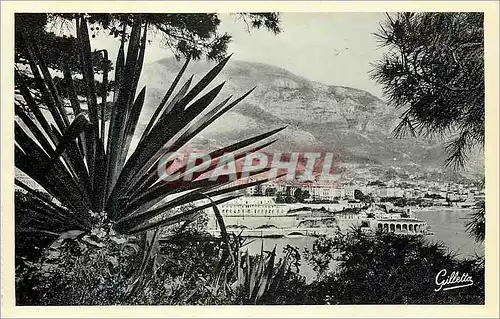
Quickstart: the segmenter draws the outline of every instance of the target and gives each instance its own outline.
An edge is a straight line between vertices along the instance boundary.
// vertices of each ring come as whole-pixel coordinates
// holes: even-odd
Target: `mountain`
[[[394,137],[393,130],[399,119],[398,112],[378,98],[365,91],[348,87],[328,85],[312,81],[296,75],[282,68],[260,63],[230,60],[211,87],[226,81],[225,85],[215,103],[219,102],[231,95],[236,98],[256,86],[255,90],[236,107],[213,123],[193,141],[196,146],[222,146],[276,128],[288,125],[286,129],[280,133],[278,142],[271,146],[269,150],[284,151],[305,151],[321,149],[336,153],[342,163],[406,167],[425,169],[441,169],[446,155],[441,141],[411,138],[401,139]],[[139,127],[142,131],[150,117],[182,65],[172,57],[144,65],[141,85],[147,85],[147,90],[144,114],[139,121]],[[186,80],[193,73],[197,81],[215,64],[204,61],[195,61],[190,64],[181,82]]]

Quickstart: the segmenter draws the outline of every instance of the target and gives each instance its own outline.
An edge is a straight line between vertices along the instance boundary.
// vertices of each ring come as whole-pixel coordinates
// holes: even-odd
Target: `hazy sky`
[[[369,78],[367,73],[371,68],[370,64],[379,59],[383,55],[383,50],[377,48],[377,41],[373,35],[378,29],[379,23],[384,17],[384,13],[282,13],[282,32],[277,35],[265,30],[253,30],[249,33],[244,22],[237,20],[236,16],[225,14],[220,14],[221,23],[219,32],[228,32],[234,39],[229,46],[228,53],[234,53],[233,59],[266,63],[284,68],[298,75],[327,84],[348,86],[365,90],[377,96],[382,97],[381,88]],[[148,47],[145,58],[146,62],[151,62],[171,55],[170,50],[162,46],[157,41]],[[99,37],[94,40],[95,48],[105,45],[109,49],[111,56],[116,56],[116,41],[112,41],[115,49],[110,48],[110,40]]]
[[[327,84],[348,86],[365,90],[380,97],[382,95],[380,87],[369,78],[367,73],[371,68],[370,64],[380,58],[383,53],[382,49],[377,49],[377,41],[373,35],[378,29],[379,22],[384,18],[384,13],[283,13],[282,18],[282,33],[275,36],[270,32],[262,30],[247,32],[244,23],[236,21],[234,16],[222,16],[221,30],[225,30],[233,36],[233,41],[228,50],[234,53],[235,59],[267,63],[282,67],[298,75]]]

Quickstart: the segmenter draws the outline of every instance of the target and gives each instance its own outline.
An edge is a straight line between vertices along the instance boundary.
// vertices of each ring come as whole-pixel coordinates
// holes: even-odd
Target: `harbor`
[[[342,203],[330,205],[327,210],[324,205],[320,208],[305,204],[290,204],[276,203],[272,197],[264,196],[244,196],[221,205],[220,210],[225,222],[227,232],[243,237],[274,238],[297,236],[332,236],[339,231],[345,231],[354,227],[360,227],[363,231],[374,232],[378,231],[409,235],[431,235],[430,227],[425,220],[419,220],[409,208],[399,209],[393,207],[388,203],[371,204],[355,203]],[[209,232],[215,236],[220,236],[220,227],[213,216],[209,221],[208,226]]]

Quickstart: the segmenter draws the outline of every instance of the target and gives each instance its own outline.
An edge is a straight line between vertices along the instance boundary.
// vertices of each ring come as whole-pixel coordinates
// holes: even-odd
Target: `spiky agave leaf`
[[[68,103],[73,109],[76,117],[72,122],[62,107],[65,101],[56,90],[41,54],[31,38],[24,39],[32,74],[35,78],[44,109],[48,108],[49,114],[32,98],[30,90],[19,81],[20,91],[24,101],[35,116],[34,120],[27,117],[20,108],[16,109],[19,121],[24,125],[16,125],[16,167],[32,178],[58,201],[46,205],[59,207],[57,214],[67,214],[73,223],[80,223],[81,229],[88,229],[92,212],[105,212],[110,220],[114,222],[117,230],[128,234],[145,232],[165,226],[190,220],[204,209],[232,199],[231,192],[245,187],[245,185],[219,189],[228,179],[212,181],[195,174],[193,182],[162,182],[155,169],[164,153],[178,151],[200,132],[244,99],[253,89],[231,102],[231,97],[216,105],[212,105],[222,89],[223,84],[208,88],[228,62],[229,56],[216,65],[197,83],[191,87],[192,77],[178,89],[178,85],[188,65],[188,59],[154,112],[137,146],[132,148],[131,138],[136,134],[137,124],[143,107],[146,87],[136,93],[143,62],[147,32],[140,15],[135,15],[127,50],[122,40],[116,64],[114,95],[112,99],[110,122],[107,131],[103,131],[105,118],[98,113],[97,95],[101,97],[101,107],[105,107],[108,91],[97,92],[95,86],[89,36],[86,18],[82,15],[77,18],[78,50],[82,64],[86,93],[86,103],[90,118],[86,118],[74,89],[73,77],[68,67],[64,67],[64,80],[70,90]],[[282,129],[277,129],[214,151],[210,154],[215,161],[228,152],[234,152],[235,159],[263,148],[275,141],[271,138]],[[169,215],[173,208],[202,200],[206,196],[215,197],[213,203],[201,205],[185,212]],[[158,204],[167,196],[173,196],[171,200]],[[160,215],[165,217],[158,221]]]

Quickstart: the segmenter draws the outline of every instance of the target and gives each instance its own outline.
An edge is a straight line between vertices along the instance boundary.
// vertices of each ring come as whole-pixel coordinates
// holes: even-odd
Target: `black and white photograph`
[[[129,11],[117,12],[89,10],[14,12],[12,74],[13,100],[1,107],[13,109],[13,191],[12,232],[15,306],[91,306],[396,305],[485,305],[486,280],[486,215],[499,213],[486,204],[487,179],[498,177],[485,174],[485,86],[485,13],[480,11],[410,11],[376,12],[318,12],[256,11],[208,12]]]

